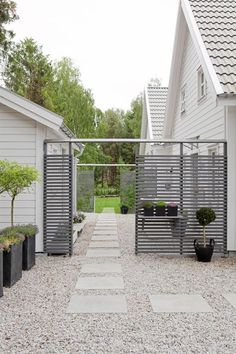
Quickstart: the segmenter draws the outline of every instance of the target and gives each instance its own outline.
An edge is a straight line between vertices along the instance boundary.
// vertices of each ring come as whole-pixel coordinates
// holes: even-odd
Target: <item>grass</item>
[[[120,213],[120,197],[95,197],[95,212],[97,213],[101,213],[103,210],[103,208],[114,208],[115,212],[116,213]]]

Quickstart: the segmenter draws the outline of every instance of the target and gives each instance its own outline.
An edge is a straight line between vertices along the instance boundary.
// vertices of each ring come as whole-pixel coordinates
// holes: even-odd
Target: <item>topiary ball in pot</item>
[[[152,216],[154,215],[154,211],[153,204],[151,201],[145,201],[147,202],[143,202],[142,205],[142,206],[144,210],[144,216]]]

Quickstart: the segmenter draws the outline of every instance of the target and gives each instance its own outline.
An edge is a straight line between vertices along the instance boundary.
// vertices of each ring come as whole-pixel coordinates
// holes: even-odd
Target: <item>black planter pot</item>
[[[178,214],[178,206],[173,207],[167,206],[167,216],[177,216]]]
[[[121,209],[121,214],[127,214],[128,212],[128,208],[129,207],[125,206],[122,205],[120,209]]]
[[[144,208],[144,216],[153,216],[154,214],[154,208],[152,207],[150,208]]]
[[[164,206],[156,206],[156,215],[159,216],[165,216],[166,207]]]
[[[210,243],[205,247],[201,244],[198,243],[198,240],[195,239],[194,242],[194,246],[198,262],[210,262],[211,260],[214,249],[215,242],[214,239],[210,239]]]
[[[30,270],[35,264],[35,236],[31,236],[29,237],[25,237],[25,239],[23,242],[23,247],[22,264],[22,269],[25,270]]]
[[[0,297],[4,296],[3,295],[3,253],[1,249],[0,251]]]
[[[3,286],[8,287],[10,287],[14,285],[22,276],[22,241],[18,244],[12,245],[11,248],[10,252],[4,251],[3,256]]]

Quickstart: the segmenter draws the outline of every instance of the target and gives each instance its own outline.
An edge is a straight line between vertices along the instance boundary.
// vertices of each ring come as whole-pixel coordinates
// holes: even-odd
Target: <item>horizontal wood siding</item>
[[[216,107],[216,96],[213,88],[210,82],[207,83],[207,95],[200,103],[198,100],[198,69],[201,65],[190,34],[188,33],[185,44],[183,58],[181,76],[177,96],[177,103],[175,109],[175,122],[173,128],[173,139],[188,139],[200,136],[200,139],[224,139],[224,107]],[[186,109],[185,113],[181,114],[180,105],[180,93],[183,86],[186,86]],[[207,146],[202,145],[199,152],[203,153],[207,153]]]
[[[1,160],[5,159],[11,161],[15,161],[27,165],[36,166],[36,123],[32,120],[0,104],[0,158]],[[16,199],[14,217],[16,224],[35,223],[35,210],[36,206],[35,187],[34,184],[30,190],[20,194]],[[10,197],[6,194],[0,195],[0,228],[2,228],[10,225]]]

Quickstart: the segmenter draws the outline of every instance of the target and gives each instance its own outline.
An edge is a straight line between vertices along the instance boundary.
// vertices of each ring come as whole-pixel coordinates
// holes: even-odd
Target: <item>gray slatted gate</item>
[[[73,155],[45,155],[44,156],[44,251],[48,254],[67,254],[72,255],[73,247],[72,233],[73,225],[73,210],[72,199],[73,185],[72,181],[73,171]]]
[[[224,156],[175,155],[161,156],[136,156],[136,253],[143,252],[171,253],[190,254],[194,252],[193,244],[193,240],[201,236],[202,230],[196,219],[196,210],[202,207],[209,207],[213,208],[216,214],[216,220],[207,227],[207,236],[216,240],[215,252],[227,253],[227,160],[226,143]],[[173,218],[152,216],[148,217],[143,215],[142,203],[149,200],[155,203],[159,200],[177,203],[179,208],[178,218]]]

